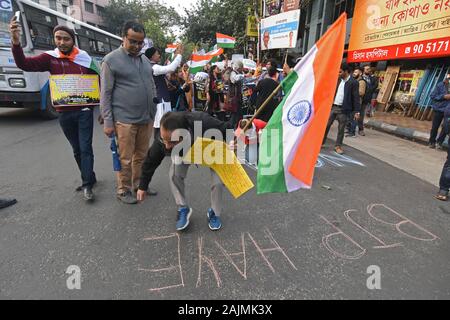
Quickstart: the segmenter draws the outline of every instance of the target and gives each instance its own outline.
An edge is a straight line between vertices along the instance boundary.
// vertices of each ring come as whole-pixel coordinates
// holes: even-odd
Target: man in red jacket
[[[20,26],[15,17],[10,22],[9,30],[11,34],[12,50],[16,65],[21,69],[28,72],[43,72],[48,71],[52,75],[76,75],[99,74],[95,63],[87,53],[75,47],[75,34],[73,30],[65,26],[56,26],[53,31],[55,44],[57,48],[53,51],[49,51],[41,54],[35,57],[25,57],[20,42]],[[84,198],[89,201],[95,199],[91,189],[96,182],[96,177],[93,169],[94,163],[94,158],[92,145],[93,127],[93,105],[72,105],[61,107],[55,106],[55,108],[60,114],[59,120],[62,129],[73,149],[74,156],[81,173],[82,182],[82,186],[77,188],[77,192],[83,190]]]

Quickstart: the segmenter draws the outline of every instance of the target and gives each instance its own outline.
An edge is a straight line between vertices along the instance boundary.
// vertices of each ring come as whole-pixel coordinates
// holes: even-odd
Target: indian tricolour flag
[[[211,63],[217,62],[218,61],[218,57],[223,54],[224,51],[223,48],[218,48],[217,43],[215,46],[210,49],[212,50],[205,54],[211,56],[212,56]]]
[[[93,59],[90,57],[88,53],[76,47],[73,47],[73,49],[69,55],[66,55],[58,50],[57,48],[51,51],[46,51],[45,53],[55,58],[60,59],[68,59],[74,63],[82,66],[86,68],[90,69],[94,71],[98,74],[100,74],[99,68],[97,62]]]
[[[206,55],[201,55],[193,53],[191,56],[191,60],[188,62],[189,70],[190,74],[195,74],[203,70],[204,66],[210,62],[213,57],[214,56]]]
[[[321,147],[335,92],[338,75],[344,49],[346,22],[346,14],[344,13],[302,59],[282,83],[285,97],[275,111],[268,124],[264,130],[260,147],[257,180],[257,190],[259,194],[273,192],[290,192],[303,188],[311,188],[315,166]]]
[[[177,48],[177,44],[168,44],[165,50],[165,52],[169,54],[173,54],[176,50]]]
[[[230,36],[224,34],[218,33],[216,33],[217,45],[218,47],[223,48],[233,48],[235,47],[236,39]]]

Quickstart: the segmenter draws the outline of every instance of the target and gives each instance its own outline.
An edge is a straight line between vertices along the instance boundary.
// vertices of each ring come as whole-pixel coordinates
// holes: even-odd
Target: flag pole
[[[255,119],[264,109],[273,98],[278,92],[282,87],[282,84],[280,83],[267,99],[264,102],[258,109],[247,124],[241,132],[241,133],[245,133],[245,132],[250,126]]]

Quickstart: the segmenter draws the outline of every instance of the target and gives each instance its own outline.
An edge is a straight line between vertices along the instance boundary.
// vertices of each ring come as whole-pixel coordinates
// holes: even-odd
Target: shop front
[[[450,71],[450,2],[437,0],[356,0],[354,15],[347,58],[348,62],[363,65],[369,63],[377,67],[375,73],[379,80],[378,94],[376,98],[376,111],[374,116],[381,118],[390,124],[413,127],[417,129],[424,130],[431,128],[432,110],[432,102],[430,95],[437,83],[443,80]],[[424,121],[428,123],[419,123]]]

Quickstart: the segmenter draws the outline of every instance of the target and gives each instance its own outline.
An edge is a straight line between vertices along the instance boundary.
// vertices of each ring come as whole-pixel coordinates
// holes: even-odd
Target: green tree
[[[134,20],[138,21],[144,25],[146,30],[147,36],[153,40],[155,46],[164,49],[168,43],[172,42],[176,39],[171,29],[180,25],[181,18],[174,8],[163,4],[157,0],[111,0],[108,6],[105,7],[104,21],[106,22],[109,30],[114,33],[120,35],[123,24],[128,20]]]
[[[189,41],[195,43],[201,47],[211,48],[216,42],[216,32],[226,34],[236,38],[236,48],[242,48],[245,42],[245,32],[248,8],[250,4],[246,1],[238,0],[198,0],[191,10],[186,10],[186,14],[182,21],[185,31],[184,36]]]

